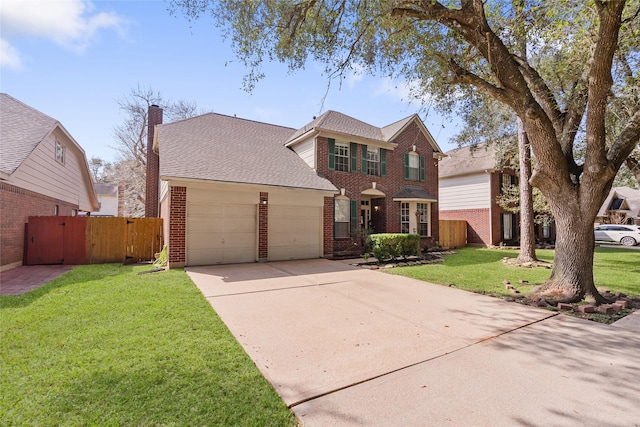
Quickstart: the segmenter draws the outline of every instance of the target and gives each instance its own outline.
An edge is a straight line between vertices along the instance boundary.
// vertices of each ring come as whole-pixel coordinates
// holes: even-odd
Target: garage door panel
[[[321,240],[322,220],[322,208],[317,207],[283,206],[270,206],[269,211],[269,260],[281,260],[311,258],[319,258],[322,254]]]
[[[249,262],[255,261],[256,253],[256,205],[228,205],[210,202],[192,202],[187,204],[187,265],[194,265]]]
[[[207,233],[199,233],[190,235],[189,242],[189,246],[195,249],[201,249],[214,247],[222,243],[225,237],[225,234],[220,232],[214,233],[209,232]]]

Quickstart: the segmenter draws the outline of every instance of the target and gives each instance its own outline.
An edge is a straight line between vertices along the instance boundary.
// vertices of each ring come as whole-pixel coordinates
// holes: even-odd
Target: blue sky
[[[165,99],[194,101],[200,109],[296,128],[301,127],[326,110],[336,110],[376,126],[384,126],[414,113],[419,114],[444,152],[456,147],[447,142],[456,131],[456,125],[427,105],[408,101],[406,85],[380,77],[351,74],[340,87],[334,81],[322,105],[328,81],[320,66],[313,63],[291,75],[283,64],[265,64],[265,77],[250,94],[242,90],[242,78],[248,71],[234,57],[228,41],[224,41],[220,32],[207,17],[191,24],[183,16],[171,16],[164,1],[2,0],[0,30],[0,90],[60,121],[84,149],[88,160],[93,156],[115,161],[113,127],[124,120],[116,102],[138,85],[160,92]]]

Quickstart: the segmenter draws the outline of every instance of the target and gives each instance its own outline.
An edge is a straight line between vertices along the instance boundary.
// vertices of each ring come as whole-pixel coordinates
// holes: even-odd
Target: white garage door
[[[208,202],[187,202],[187,240],[186,244],[187,260],[187,265],[208,265],[212,264],[254,262],[256,258],[256,205],[231,204],[225,205]]]
[[[269,209],[268,258],[272,261],[281,260],[317,258],[322,257],[322,207],[276,206],[270,205]]]

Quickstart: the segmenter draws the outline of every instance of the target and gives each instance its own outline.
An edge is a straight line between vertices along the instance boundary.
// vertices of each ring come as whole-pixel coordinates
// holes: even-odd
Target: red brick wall
[[[59,208],[59,216],[72,216],[74,211],[78,211],[78,205],[73,204],[59,200],[2,182],[0,186],[0,266],[15,266],[23,264],[25,227],[29,216],[53,216],[56,204]]]
[[[387,149],[386,157],[387,173],[386,177],[366,175],[361,172],[362,155],[360,145],[358,145],[357,160],[358,169],[356,173],[350,172],[333,171],[328,169],[328,141],[326,137],[317,137],[317,170],[320,175],[326,177],[339,189],[344,188],[346,197],[357,200],[358,207],[361,203],[361,192],[372,187],[372,182],[376,182],[376,188],[384,193],[386,197],[382,199],[373,199],[372,203],[377,204],[379,208],[378,212],[372,211],[372,224],[379,224],[377,232],[383,232],[396,233],[400,231],[400,202],[393,202],[393,197],[404,185],[420,186],[437,199],[438,195],[438,171],[437,160],[433,158],[433,149],[414,121],[393,142],[399,145],[392,151]],[[412,145],[416,145],[416,154],[425,157],[425,181],[410,181],[404,179],[404,154],[412,151]],[[423,239],[423,245],[433,245],[438,239],[438,220],[439,216],[437,204],[432,204],[431,219],[432,229],[432,239]],[[350,250],[358,246],[359,242],[349,239],[334,239],[334,252],[340,252]],[[332,211],[331,221],[333,221],[333,206]]]
[[[186,260],[186,201],[187,191],[186,187],[170,187],[169,227],[168,262],[170,268],[177,267],[184,267]]]
[[[268,257],[268,192],[260,192],[259,198],[260,200],[258,211],[258,259],[267,261]]]
[[[333,256],[334,244],[334,201],[333,197],[324,197],[323,220],[323,255],[329,258]]]
[[[482,209],[454,210],[441,211],[439,215],[439,219],[444,220],[463,220],[467,221],[467,243],[474,245],[482,245],[489,246],[491,243],[490,237],[491,233],[490,226],[490,212],[488,208]]]
[[[163,118],[163,109],[155,105],[151,105],[148,109],[147,151],[146,189],[145,196],[145,217],[159,217],[159,156],[153,150],[153,141],[156,124],[162,124]]]

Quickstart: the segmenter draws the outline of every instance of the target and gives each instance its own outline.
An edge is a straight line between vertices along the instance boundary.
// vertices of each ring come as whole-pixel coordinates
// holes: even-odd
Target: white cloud
[[[346,76],[345,81],[346,84],[349,89],[354,88],[355,84],[363,80],[365,67],[359,64],[352,64],[350,69]]]
[[[0,68],[4,68],[4,67],[16,70],[20,70],[22,67],[22,62],[20,56],[18,52],[8,41],[4,39],[0,39]]]
[[[16,38],[31,37],[49,40],[63,47],[80,53],[87,48],[91,41],[99,30],[112,29],[122,33],[124,22],[123,18],[112,12],[96,12],[92,3],[88,0],[3,0],[0,9],[0,24],[6,44],[2,46],[3,52],[7,51],[18,54],[17,50],[9,43]],[[5,64],[5,58],[1,62]]]
[[[420,83],[417,81],[403,81],[399,82],[388,77],[381,80],[378,86],[374,90],[374,96],[388,96],[399,102],[409,102],[418,101],[422,104],[428,103],[430,101],[428,96],[424,95],[420,96]]]

